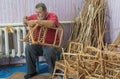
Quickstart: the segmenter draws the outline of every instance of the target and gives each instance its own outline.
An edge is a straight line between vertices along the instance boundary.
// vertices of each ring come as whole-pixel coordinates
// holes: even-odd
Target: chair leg
[[[52,75],[52,79],[54,79],[55,74],[57,67],[56,69],[56,65],[55,67]]]

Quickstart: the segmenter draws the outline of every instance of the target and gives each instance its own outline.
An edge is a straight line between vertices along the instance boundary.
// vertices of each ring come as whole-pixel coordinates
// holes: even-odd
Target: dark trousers
[[[49,46],[42,46],[37,44],[31,45],[32,44],[27,44],[25,50],[26,57],[27,69],[27,74],[30,74],[36,72],[36,63],[35,65],[36,61],[36,57],[40,56],[44,56],[44,58],[45,58],[48,65],[49,71],[49,73],[52,73],[53,72],[56,59],[56,57],[57,49],[53,47]]]

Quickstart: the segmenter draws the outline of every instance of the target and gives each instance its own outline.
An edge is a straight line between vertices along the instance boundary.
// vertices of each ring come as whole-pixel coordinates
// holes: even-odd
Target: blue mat
[[[4,66],[1,68],[0,69],[0,79],[2,78],[6,78],[12,75],[13,73],[18,72],[25,72],[26,74],[26,64],[24,64],[20,66]],[[39,63],[40,68],[40,72],[38,73],[48,73],[48,65],[45,63]]]

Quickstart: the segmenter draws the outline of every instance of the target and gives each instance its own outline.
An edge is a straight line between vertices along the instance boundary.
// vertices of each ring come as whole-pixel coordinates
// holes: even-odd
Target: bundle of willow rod
[[[82,10],[79,15],[76,19],[75,24],[73,27],[73,30],[70,38],[69,41],[74,41],[78,42],[83,43],[84,47],[88,46],[92,46],[102,49],[103,45],[104,29],[105,29],[106,21],[106,8],[105,4],[106,5],[104,0],[86,0],[86,2]]]

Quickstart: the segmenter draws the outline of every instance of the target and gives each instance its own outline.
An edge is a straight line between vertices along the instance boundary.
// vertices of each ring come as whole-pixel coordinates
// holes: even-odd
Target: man
[[[48,65],[49,71],[49,73],[53,74],[51,73],[53,73],[56,57],[56,49],[53,47],[49,46],[45,46],[37,44],[27,44],[25,49],[26,57],[27,69],[27,73],[24,77],[26,78],[24,79],[27,79],[37,74],[36,70],[36,66],[35,63],[36,57],[41,56],[43,55],[45,58]],[[39,26],[52,27],[58,27],[58,17],[53,13],[49,13],[48,14],[47,9],[44,3],[38,3],[35,7],[36,14],[34,14],[28,17],[25,17],[23,21],[24,21],[24,22],[27,26],[32,27],[36,25],[36,22]],[[51,44],[53,43],[55,34],[55,30],[52,29],[48,29],[47,32],[46,38],[45,42]],[[34,34],[34,38],[37,39],[39,35],[39,28],[37,28],[36,30],[35,28]],[[57,36],[57,40],[59,39]]]

